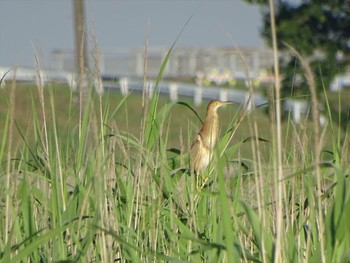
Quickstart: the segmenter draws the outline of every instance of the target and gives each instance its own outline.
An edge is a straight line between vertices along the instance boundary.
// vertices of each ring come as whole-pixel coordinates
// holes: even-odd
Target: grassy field
[[[210,178],[202,189],[196,189],[196,179],[188,174],[188,149],[201,123],[188,106],[192,107],[204,119],[206,104],[195,108],[188,99],[183,101],[185,105],[173,103],[156,95],[149,101],[144,112],[142,96],[135,93],[123,98],[118,92],[99,97],[95,94],[90,96],[82,115],[72,93],[66,87],[53,84],[43,90],[35,86],[8,84],[0,93],[0,175],[1,185],[0,258],[1,262],[204,262],[274,262],[277,246],[284,262],[346,262],[350,259],[350,239],[349,136],[332,119],[321,130],[320,144],[322,148],[320,163],[315,163],[314,142],[314,127],[310,120],[297,126],[286,117],[282,126],[283,141],[282,160],[283,181],[277,180],[277,168],[274,125],[263,108],[252,110],[234,130],[243,112],[242,107],[227,106],[219,111],[221,122],[221,138],[216,149],[216,156],[204,174]],[[283,225],[283,233],[280,239],[276,238],[276,220],[280,212]],[[320,171],[321,189],[317,188],[317,167]],[[327,110],[329,118],[341,118]],[[329,96],[333,105],[340,101]],[[283,205],[281,211],[277,204],[279,200]]]

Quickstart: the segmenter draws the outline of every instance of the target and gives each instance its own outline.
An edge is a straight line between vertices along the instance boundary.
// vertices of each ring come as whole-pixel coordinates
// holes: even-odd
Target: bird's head
[[[215,111],[220,107],[225,105],[237,103],[238,102],[232,101],[223,101],[217,100],[213,100],[209,102],[208,106],[207,111]]]

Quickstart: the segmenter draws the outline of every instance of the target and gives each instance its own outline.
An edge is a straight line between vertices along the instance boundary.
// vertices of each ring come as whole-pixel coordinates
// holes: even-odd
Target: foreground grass
[[[346,262],[350,256],[350,227],[348,221],[350,209],[348,134],[340,131],[332,122],[324,129],[322,163],[314,164],[312,130],[308,124],[297,126],[288,120],[284,124],[283,181],[276,181],[274,148],[271,143],[271,130],[267,117],[258,111],[254,111],[241,122],[232,142],[228,141],[241,113],[241,109],[228,107],[220,112],[222,123],[222,134],[216,157],[206,172],[210,179],[201,191],[197,191],[195,179],[187,174],[188,160],[187,151],[194,134],[200,125],[198,119],[186,106],[169,102],[156,95],[149,101],[147,109],[143,114],[141,97],[131,96],[124,98],[115,93],[100,97],[94,95],[90,97],[81,120],[71,93],[61,87],[53,87],[44,92],[15,85],[7,89],[7,95],[2,97],[0,133],[0,176],[1,184],[0,259],[4,262],[30,261],[35,262],[63,261],[100,262],[126,261],[137,262],[231,262],[242,261],[269,262],[274,261],[277,184],[283,185],[283,219],[285,232],[282,242],[281,253],[285,262],[320,262],[321,254],[325,254],[328,262]],[[315,165],[320,165],[323,189],[315,189]],[[317,212],[322,211],[324,225],[320,228]],[[205,106],[196,110],[200,116],[204,115]],[[320,197],[321,207],[316,206]]]

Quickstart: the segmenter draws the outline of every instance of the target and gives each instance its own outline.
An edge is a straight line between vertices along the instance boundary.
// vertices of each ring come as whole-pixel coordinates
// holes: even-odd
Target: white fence
[[[75,88],[76,85],[74,75],[73,73],[61,71],[51,70],[36,70],[32,68],[16,67],[12,68],[6,67],[0,67],[0,73],[1,87],[4,87],[5,83],[9,81],[15,80],[19,82],[28,82],[37,83],[44,86],[48,82],[52,82],[68,84],[71,88]]]
[[[229,100],[244,103],[249,99],[249,91],[236,90],[231,88],[207,87],[188,84],[172,82],[161,82],[158,87],[159,93],[169,97],[171,101],[177,101],[181,97],[188,97],[193,99],[195,105],[200,105],[205,100],[219,99],[225,101]],[[106,92],[119,90],[124,96],[130,92],[134,92],[141,93],[144,87],[142,81],[136,79],[126,78],[123,77],[114,81],[111,80],[103,81],[104,91]],[[261,105],[267,103],[267,99],[263,96],[257,93],[254,93],[252,102],[256,105]],[[150,97],[155,90],[155,81],[148,81],[146,88]]]
[[[186,97],[193,98],[194,104],[198,106],[205,100],[219,99],[225,101],[235,101],[242,104],[246,103],[249,98],[249,91],[237,90],[231,88],[209,87],[205,87],[192,84],[188,84],[162,81],[158,87],[159,93],[170,98],[171,101],[177,101],[182,97]],[[10,68],[0,67],[0,74],[1,86],[3,87],[6,81],[11,81],[14,79],[17,81],[38,83],[39,80],[43,86],[48,82],[56,82],[68,84],[73,89],[75,89],[75,79],[74,74],[68,72],[48,70],[38,70],[27,68]],[[144,88],[148,90],[149,96],[152,96],[155,90],[156,81],[147,81],[146,88],[141,79],[123,77],[119,78],[110,77],[101,80],[95,88],[101,84],[104,92],[114,91],[118,91],[125,95],[131,92],[141,93]],[[292,120],[298,124],[305,116],[309,110],[309,104],[305,101],[299,101],[287,100],[284,106],[284,110],[291,113]],[[251,103],[247,107],[260,106],[268,103],[266,98],[258,93],[253,94]],[[326,122],[325,117],[321,115],[320,122],[323,126]]]

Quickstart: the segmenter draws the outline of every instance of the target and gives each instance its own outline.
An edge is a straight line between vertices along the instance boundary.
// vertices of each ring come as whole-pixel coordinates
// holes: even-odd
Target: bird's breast
[[[202,130],[201,132],[201,136],[204,146],[212,150],[214,147],[215,146],[218,134],[218,122],[215,120],[205,125],[204,125]]]
[[[198,135],[191,149],[190,164],[193,170],[197,173],[202,172],[206,167],[209,164],[211,156],[211,152],[210,149],[205,146],[203,142],[203,138],[199,135]]]

